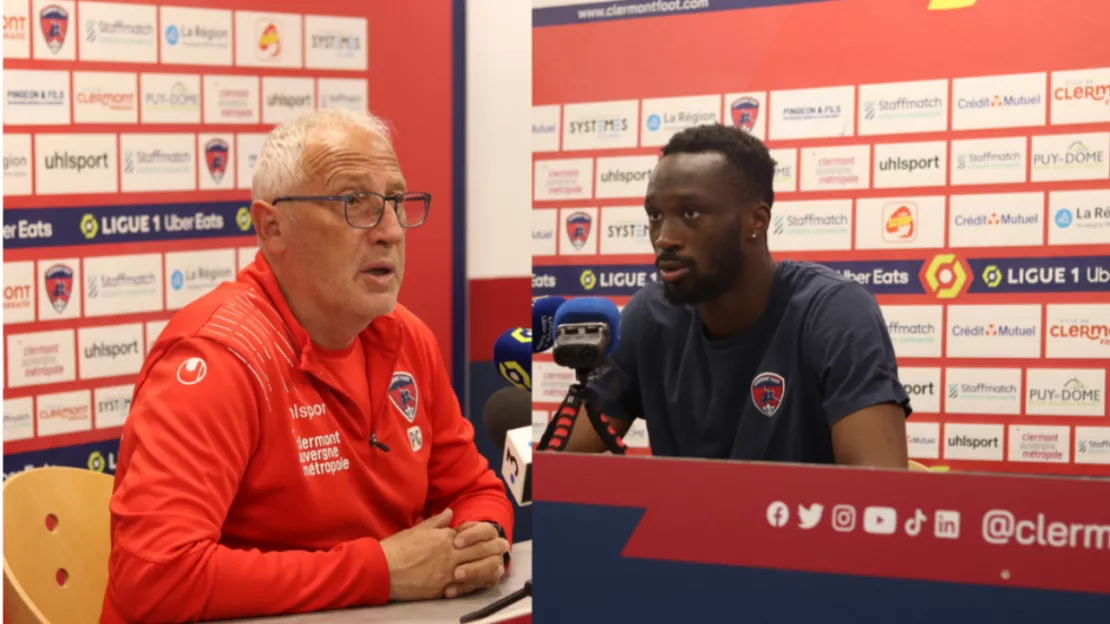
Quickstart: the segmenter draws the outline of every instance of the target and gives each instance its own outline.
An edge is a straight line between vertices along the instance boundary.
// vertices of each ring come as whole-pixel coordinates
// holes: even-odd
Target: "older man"
[[[428,213],[430,196],[408,190],[385,127],[376,118],[328,109],[307,115],[274,129],[262,149],[254,176],[252,216],[261,249],[252,266],[175,315],[154,345],[136,383],[134,400],[121,442],[115,492],[111,500],[112,544],[102,622],[164,622],[266,615],[460,595],[495,584],[504,572],[514,516],[503,486],[473,445],[473,428],[461,414],[435,340],[428,327],[396,301],[405,267],[405,229],[421,225]]]

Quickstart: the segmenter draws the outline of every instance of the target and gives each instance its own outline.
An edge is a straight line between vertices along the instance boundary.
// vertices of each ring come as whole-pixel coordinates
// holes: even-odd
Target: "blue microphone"
[[[532,353],[538,353],[546,351],[554,345],[555,335],[555,316],[558,310],[565,302],[565,298],[554,296],[547,296],[533,299],[532,306],[532,326],[533,332]]]
[[[613,350],[618,343],[619,335],[620,313],[616,305],[606,298],[594,297],[581,297],[572,299],[559,307],[555,315],[556,336],[553,355],[556,363],[561,366],[581,370],[596,368]]]
[[[555,313],[556,334],[553,355],[556,364],[574,370],[577,382],[571,385],[564,400],[552,417],[536,448],[537,451],[563,451],[567,449],[571,433],[580,413],[584,411],[589,422],[608,450],[615,454],[624,454],[627,448],[608,419],[602,414],[599,395],[588,383],[590,378],[616,346],[619,338],[620,313],[616,305],[605,297],[579,297],[567,301]]]
[[[494,344],[494,362],[501,376],[518,388],[531,392],[531,346],[533,341],[531,329],[519,327],[507,330],[500,335]]]

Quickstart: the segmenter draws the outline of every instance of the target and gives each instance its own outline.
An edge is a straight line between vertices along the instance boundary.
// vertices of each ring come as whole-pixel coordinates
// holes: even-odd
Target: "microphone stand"
[[[585,407],[587,417],[594,430],[610,452],[621,455],[626,453],[627,448],[600,410],[600,398],[594,389],[589,386],[587,382],[592,369],[575,369],[577,382],[571,385],[566,396],[555,413],[536,448],[537,451],[551,450],[556,452],[564,451],[581,409]]]
[[[523,599],[532,595],[532,580],[527,580],[522,588],[513,592],[491,604],[464,615],[460,619],[460,624],[465,624],[485,618]]]

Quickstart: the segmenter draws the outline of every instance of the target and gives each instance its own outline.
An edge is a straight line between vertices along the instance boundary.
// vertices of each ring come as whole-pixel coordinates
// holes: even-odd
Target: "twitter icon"
[[[817,525],[820,521],[822,516],[824,507],[819,503],[814,503],[808,507],[801,505],[798,506],[799,527],[806,530],[811,529]]]

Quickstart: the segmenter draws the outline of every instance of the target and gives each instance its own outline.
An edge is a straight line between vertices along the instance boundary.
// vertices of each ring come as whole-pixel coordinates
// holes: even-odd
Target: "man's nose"
[[[658,225],[658,234],[653,243],[656,248],[660,250],[676,250],[681,247],[680,238],[678,234],[678,225],[671,219],[664,218]]]
[[[394,245],[398,244],[403,240],[405,232],[401,225],[399,217],[392,203],[388,203],[383,209],[382,216],[376,225],[368,230],[368,234],[373,242],[377,244],[388,245]]]

